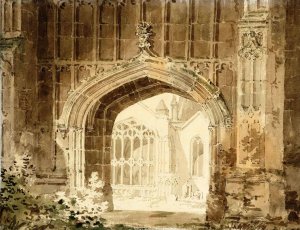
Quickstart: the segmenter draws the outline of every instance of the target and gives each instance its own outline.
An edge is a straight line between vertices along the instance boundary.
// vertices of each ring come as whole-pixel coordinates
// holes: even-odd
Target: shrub
[[[53,197],[41,196],[30,194],[30,185],[34,184],[35,176],[35,171],[33,166],[30,162],[31,158],[29,154],[24,154],[20,156],[17,154],[12,165],[6,169],[1,169],[0,207],[0,229],[6,230],[32,229],[36,230],[45,229],[76,229],[80,228],[97,229],[103,229],[103,219],[99,218],[99,213],[106,209],[106,203],[101,201],[103,182],[99,179],[97,174],[93,174],[89,181],[88,188],[80,190],[71,196],[67,196],[65,193],[61,193],[64,199],[60,198],[53,202]]]
[[[77,224],[81,224],[83,228],[85,227],[102,226],[103,219],[99,218],[99,213],[107,210],[108,206],[108,202],[102,200],[103,195],[102,191],[104,184],[99,178],[97,172],[93,172],[89,178],[87,187],[71,192],[73,193],[60,192],[56,194],[56,200],[57,202],[65,205],[69,209],[65,212],[65,216],[75,220],[77,220]]]

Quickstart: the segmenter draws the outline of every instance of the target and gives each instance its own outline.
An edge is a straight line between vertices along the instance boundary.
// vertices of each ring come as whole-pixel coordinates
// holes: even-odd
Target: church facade
[[[204,209],[209,188],[209,147],[210,149],[209,119],[203,117],[203,113],[201,113],[197,104],[182,97],[178,100],[173,96],[168,107],[164,99],[160,99],[154,111],[147,106],[148,101],[143,101],[126,109],[116,119],[112,134],[112,150],[111,154],[112,178],[111,177],[114,200],[114,204],[117,209],[126,209],[124,198],[133,203],[139,199],[144,201],[137,209],[159,209],[163,210],[168,203],[173,205],[173,210],[182,211],[183,207],[179,204],[185,205],[189,207],[188,211],[192,211],[192,206],[197,206],[199,212]],[[155,97],[163,98],[163,95]],[[166,96],[170,98],[171,94]]]
[[[202,196],[197,193],[200,178],[209,181],[204,192],[207,220],[216,221],[231,216],[274,218],[280,217],[286,219],[298,216],[300,185],[299,148],[300,144],[299,73],[300,3],[296,0],[133,0],[34,0],[22,1],[1,0],[0,5],[0,59],[2,123],[1,165],[4,167],[14,160],[16,154],[30,153],[36,168],[36,192],[49,193],[66,189],[73,190],[84,187],[92,172],[98,172],[105,184],[103,191],[105,198],[110,204],[110,210],[114,210],[113,195],[121,191],[122,185],[150,185],[161,178],[167,186],[163,191],[173,195],[173,199]],[[150,126],[136,118],[115,123],[118,115],[129,106],[162,93],[171,93],[192,101],[197,104],[194,116],[180,120],[180,115],[169,108],[169,119],[163,102],[157,107]],[[174,138],[159,141],[166,146],[166,154],[159,155],[162,159],[154,157],[158,132],[166,132]],[[179,139],[183,144],[182,159],[177,155]],[[181,170],[184,178],[176,179],[176,171]],[[203,127],[203,133],[195,132],[195,127]],[[152,193],[150,187],[144,193]],[[153,171],[162,175],[155,177]],[[200,125],[200,120],[208,120]]]

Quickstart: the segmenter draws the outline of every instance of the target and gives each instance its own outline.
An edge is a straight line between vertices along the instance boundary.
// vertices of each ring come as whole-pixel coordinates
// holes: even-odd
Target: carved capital
[[[59,124],[57,128],[57,129],[60,133],[63,139],[65,139],[66,138],[69,131],[69,130],[65,125],[61,124]]]
[[[232,118],[228,116],[226,117],[225,118],[224,122],[225,128],[231,129],[232,127]]]
[[[210,123],[208,127],[209,132],[213,132],[213,131],[215,128],[215,126]]]

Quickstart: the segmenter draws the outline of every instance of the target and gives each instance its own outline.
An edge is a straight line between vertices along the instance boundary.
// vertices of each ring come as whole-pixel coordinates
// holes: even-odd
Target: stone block
[[[183,40],[183,42],[178,41],[180,42],[170,42],[170,56],[174,58],[184,58],[185,56],[185,48],[184,48],[186,44]]]
[[[191,56],[195,58],[208,58],[210,55],[210,44],[209,42],[201,41],[195,41],[191,43],[193,44],[192,45]]]
[[[87,167],[86,167],[87,169],[90,165],[94,165],[100,162],[99,161],[97,154],[98,155],[96,150],[86,150],[85,153],[85,160]]]
[[[15,110],[15,120],[12,122],[14,122],[14,126],[15,130],[21,130],[25,128],[26,122],[26,111],[18,109],[19,110]]]
[[[219,30],[218,34],[219,36],[219,41],[222,42],[231,42],[235,37],[235,25],[231,23],[220,23],[218,24]]]
[[[172,2],[170,4],[170,23],[179,24],[185,24],[187,21],[186,17],[187,15],[187,3],[188,2],[184,1]],[[180,18],[179,16],[180,14]]]
[[[77,50],[76,51],[77,55],[76,55],[78,60],[92,60],[93,58],[93,39],[91,38],[77,38],[76,41],[76,46]]]
[[[138,53],[137,40],[135,39],[127,39],[125,40],[120,40],[120,59],[125,60],[127,60],[137,55]]]
[[[103,39],[99,40],[99,56],[100,60],[113,60],[114,54],[114,40],[112,39]]]
[[[221,1],[222,6],[220,10],[220,21],[233,22],[239,20],[241,15],[243,12],[243,2],[235,0],[223,0]]]
[[[12,106],[10,100],[11,96],[10,98],[10,89],[8,88],[6,88],[2,90],[3,103],[3,107],[10,108],[8,107]]]
[[[103,7],[103,11],[102,9],[100,16],[101,20],[101,23],[106,24],[114,24],[114,7],[109,5],[110,4],[105,4],[101,7]]]
[[[221,44],[221,42],[217,44],[218,48],[218,57],[221,58],[229,58],[234,56],[235,54],[235,48],[233,42],[222,42]]]
[[[104,137],[102,136],[97,136],[93,137],[93,143],[94,149],[99,150],[100,150],[104,147],[103,140]]]
[[[72,55],[72,38],[65,36],[61,36],[59,39],[59,50],[58,57],[61,59],[71,59]]]
[[[38,25],[38,33],[39,37],[46,38],[48,34],[47,29],[47,21],[45,22],[40,21]]]
[[[93,150],[93,145],[92,138],[94,137],[90,136],[87,136],[87,133],[85,137],[85,143],[84,141],[85,145],[85,149],[91,150],[92,148]]]
[[[100,26],[99,24],[100,37],[103,38],[108,38],[113,39],[114,37],[114,25],[112,24],[101,24]]]
[[[162,2],[159,0],[150,0],[152,1],[147,1],[143,4],[145,4],[146,12],[146,21],[148,21],[152,23],[152,24],[161,23],[162,21]]]
[[[64,22],[60,21],[60,23],[58,25],[59,30],[58,31],[58,35],[61,36],[65,36],[69,37],[72,36],[72,23],[70,22]]]
[[[70,86],[71,84],[71,72],[69,71],[61,71],[57,73],[56,78],[57,83],[60,83],[59,87],[61,85],[67,87],[65,86]]]
[[[126,24],[122,25],[120,33],[120,38],[123,39],[135,39],[136,37],[135,33],[136,29],[134,24]]]
[[[297,7],[295,10],[294,17],[295,15],[294,20],[295,25],[296,25],[300,26],[300,7]]]
[[[122,7],[120,11],[121,13],[120,22],[122,26],[125,24],[130,24],[134,27],[135,23],[137,22],[138,12],[136,7],[134,6],[136,5],[132,5],[131,2],[128,2],[125,7]]]
[[[38,93],[39,101],[47,101],[49,100],[51,104],[52,94],[52,85],[44,84],[45,83],[41,84],[40,84],[38,88]]]
[[[93,27],[92,20],[89,22],[79,23],[77,24],[76,33],[77,37],[86,38],[91,38],[93,35]]]
[[[54,56],[54,37],[50,36],[49,37],[43,38],[39,37],[38,40],[37,51],[38,49],[38,58],[43,59],[53,58]]]
[[[277,183],[270,183],[269,185],[270,197],[269,201],[270,199],[269,215],[273,217],[282,217],[284,220],[286,217],[287,213],[285,209],[285,201],[283,197],[285,197],[285,189],[283,184]]]
[[[42,123],[51,123],[52,121],[52,103],[50,102],[46,103],[44,102],[40,102],[42,103],[38,103],[37,107],[38,111],[38,121]]]
[[[192,40],[196,40],[209,41],[211,40],[212,33],[211,28],[212,28],[210,24],[193,24],[192,27]]]
[[[194,22],[196,22],[200,24],[211,24],[213,17],[212,16],[214,8],[214,2],[209,0],[205,0],[197,1],[198,0],[194,1],[194,6],[192,4],[192,8],[194,7],[194,16],[195,14]]]
[[[185,41],[186,39],[186,34],[187,26],[184,24],[177,24],[173,25],[170,25],[170,41]]]
[[[285,84],[285,89],[288,95],[292,96],[293,94],[293,97],[299,93],[300,81],[300,77],[292,77],[294,78],[286,79]]]
[[[152,27],[153,35],[150,40],[155,40],[157,41],[162,38],[162,24],[152,24]]]
[[[206,217],[207,221],[210,221],[217,222],[224,218],[225,212],[225,200],[223,196],[215,194],[209,194],[207,200],[207,204]]]

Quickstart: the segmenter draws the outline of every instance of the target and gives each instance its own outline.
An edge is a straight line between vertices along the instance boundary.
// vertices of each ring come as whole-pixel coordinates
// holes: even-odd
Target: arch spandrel
[[[67,129],[71,127],[85,127],[85,123],[88,113],[92,109],[99,99],[111,91],[124,84],[138,79],[143,77],[147,77],[158,80],[182,91],[186,92],[198,102],[206,104],[206,106],[210,111],[213,124],[225,124],[230,115],[225,102],[220,95],[220,90],[211,82],[188,67],[187,63],[174,61],[169,58],[154,57],[142,52],[136,57],[120,65],[119,64],[104,72],[91,77],[70,94],[64,106],[62,114],[58,122],[58,126]]]

